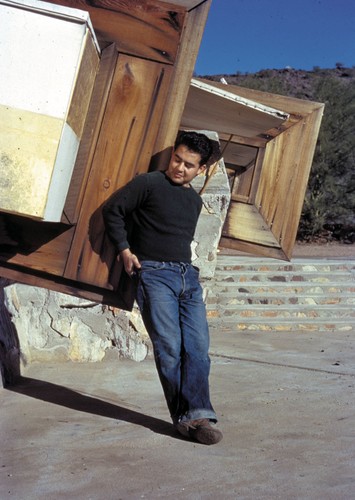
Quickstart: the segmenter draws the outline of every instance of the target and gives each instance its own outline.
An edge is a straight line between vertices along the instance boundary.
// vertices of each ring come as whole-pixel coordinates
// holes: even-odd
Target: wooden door
[[[106,241],[101,212],[102,205],[116,190],[125,184],[137,174],[148,170],[155,138],[159,126],[171,74],[170,68],[163,64],[122,54],[118,54],[112,78],[108,83],[110,87],[93,157],[89,176],[85,188],[86,195],[83,200],[70,254],[64,276],[69,279],[113,290],[117,285],[121,269],[116,264],[116,258],[113,247]]]

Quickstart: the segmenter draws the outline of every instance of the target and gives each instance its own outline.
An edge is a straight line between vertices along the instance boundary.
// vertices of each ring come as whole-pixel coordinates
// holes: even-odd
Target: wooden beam
[[[157,169],[165,165],[169,160],[172,145],[173,145],[180,126],[183,111],[189,90],[198,52],[212,0],[205,0],[199,4],[196,8],[188,12],[184,19],[183,34],[175,63],[175,70],[165,107],[165,111],[157,137],[154,149],[154,153],[162,153],[157,160],[152,162],[152,168]]]
[[[62,277],[27,269],[26,267],[11,267],[10,265],[0,264],[0,276],[9,280],[27,285],[39,287],[85,299],[124,309],[131,309],[132,304],[125,301],[123,297],[118,295],[116,291],[109,290],[95,286],[91,286],[77,281],[66,279]]]
[[[155,0],[130,1],[124,0],[77,0],[49,0],[51,3],[88,11],[96,34],[99,41],[103,45],[114,42],[119,52],[170,64],[173,64],[176,58],[186,11],[183,6],[169,4]]]
[[[77,223],[81,206],[84,198],[89,174],[102,122],[106,104],[108,97],[117,61],[118,55],[115,44],[111,44],[102,52],[100,66],[98,74],[96,78],[92,96],[84,128],[82,140],[80,144],[73,173],[64,208],[63,218],[63,222]]]
[[[227,237],[222,237],[220,240],[220,247],[233,249],[244,253],[266,257],[289,261],[290,259],[281,248],[270,247],[260,244],[251,243],[244,241],[236,239],[232,239]]]

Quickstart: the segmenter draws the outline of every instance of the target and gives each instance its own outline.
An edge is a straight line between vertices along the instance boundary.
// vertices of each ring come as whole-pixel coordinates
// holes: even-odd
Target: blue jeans
[[[173,423],[193,419],[206,418],[216,422],[217,418],[210,401],[208,380],[210,368],[209,347],[209,333],[198,270],[191,264],[172,262],[142,261],[139,273],[137,292],[137,302],[141,312],[143,320],[153,345],[156,366]]]

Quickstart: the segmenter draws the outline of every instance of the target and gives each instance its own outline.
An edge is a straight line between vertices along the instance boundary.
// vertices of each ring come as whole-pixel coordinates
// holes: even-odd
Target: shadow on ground
[[[145,427],[156,433],[180,439],[172,425],[166,421],[129,409],[113,404],[91,396],[85,395],[71,389],[45,381],[27,377],[20,377],[17,383],[7,388],[9,390],[23,395],[78,411],[113,419],[127,422]]]

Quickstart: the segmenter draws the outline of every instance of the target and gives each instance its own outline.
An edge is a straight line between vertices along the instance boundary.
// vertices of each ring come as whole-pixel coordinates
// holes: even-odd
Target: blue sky
[[[252,73],[264,69],[278,69],[290,66],[296,69],[312,70],[316,66],[323,68],[334,68],[336,63],[342,63],[348,67],[355,66],[355,0],[212,0],[212,3],[194,71],[198,75],[231,74],[239,71]]]

